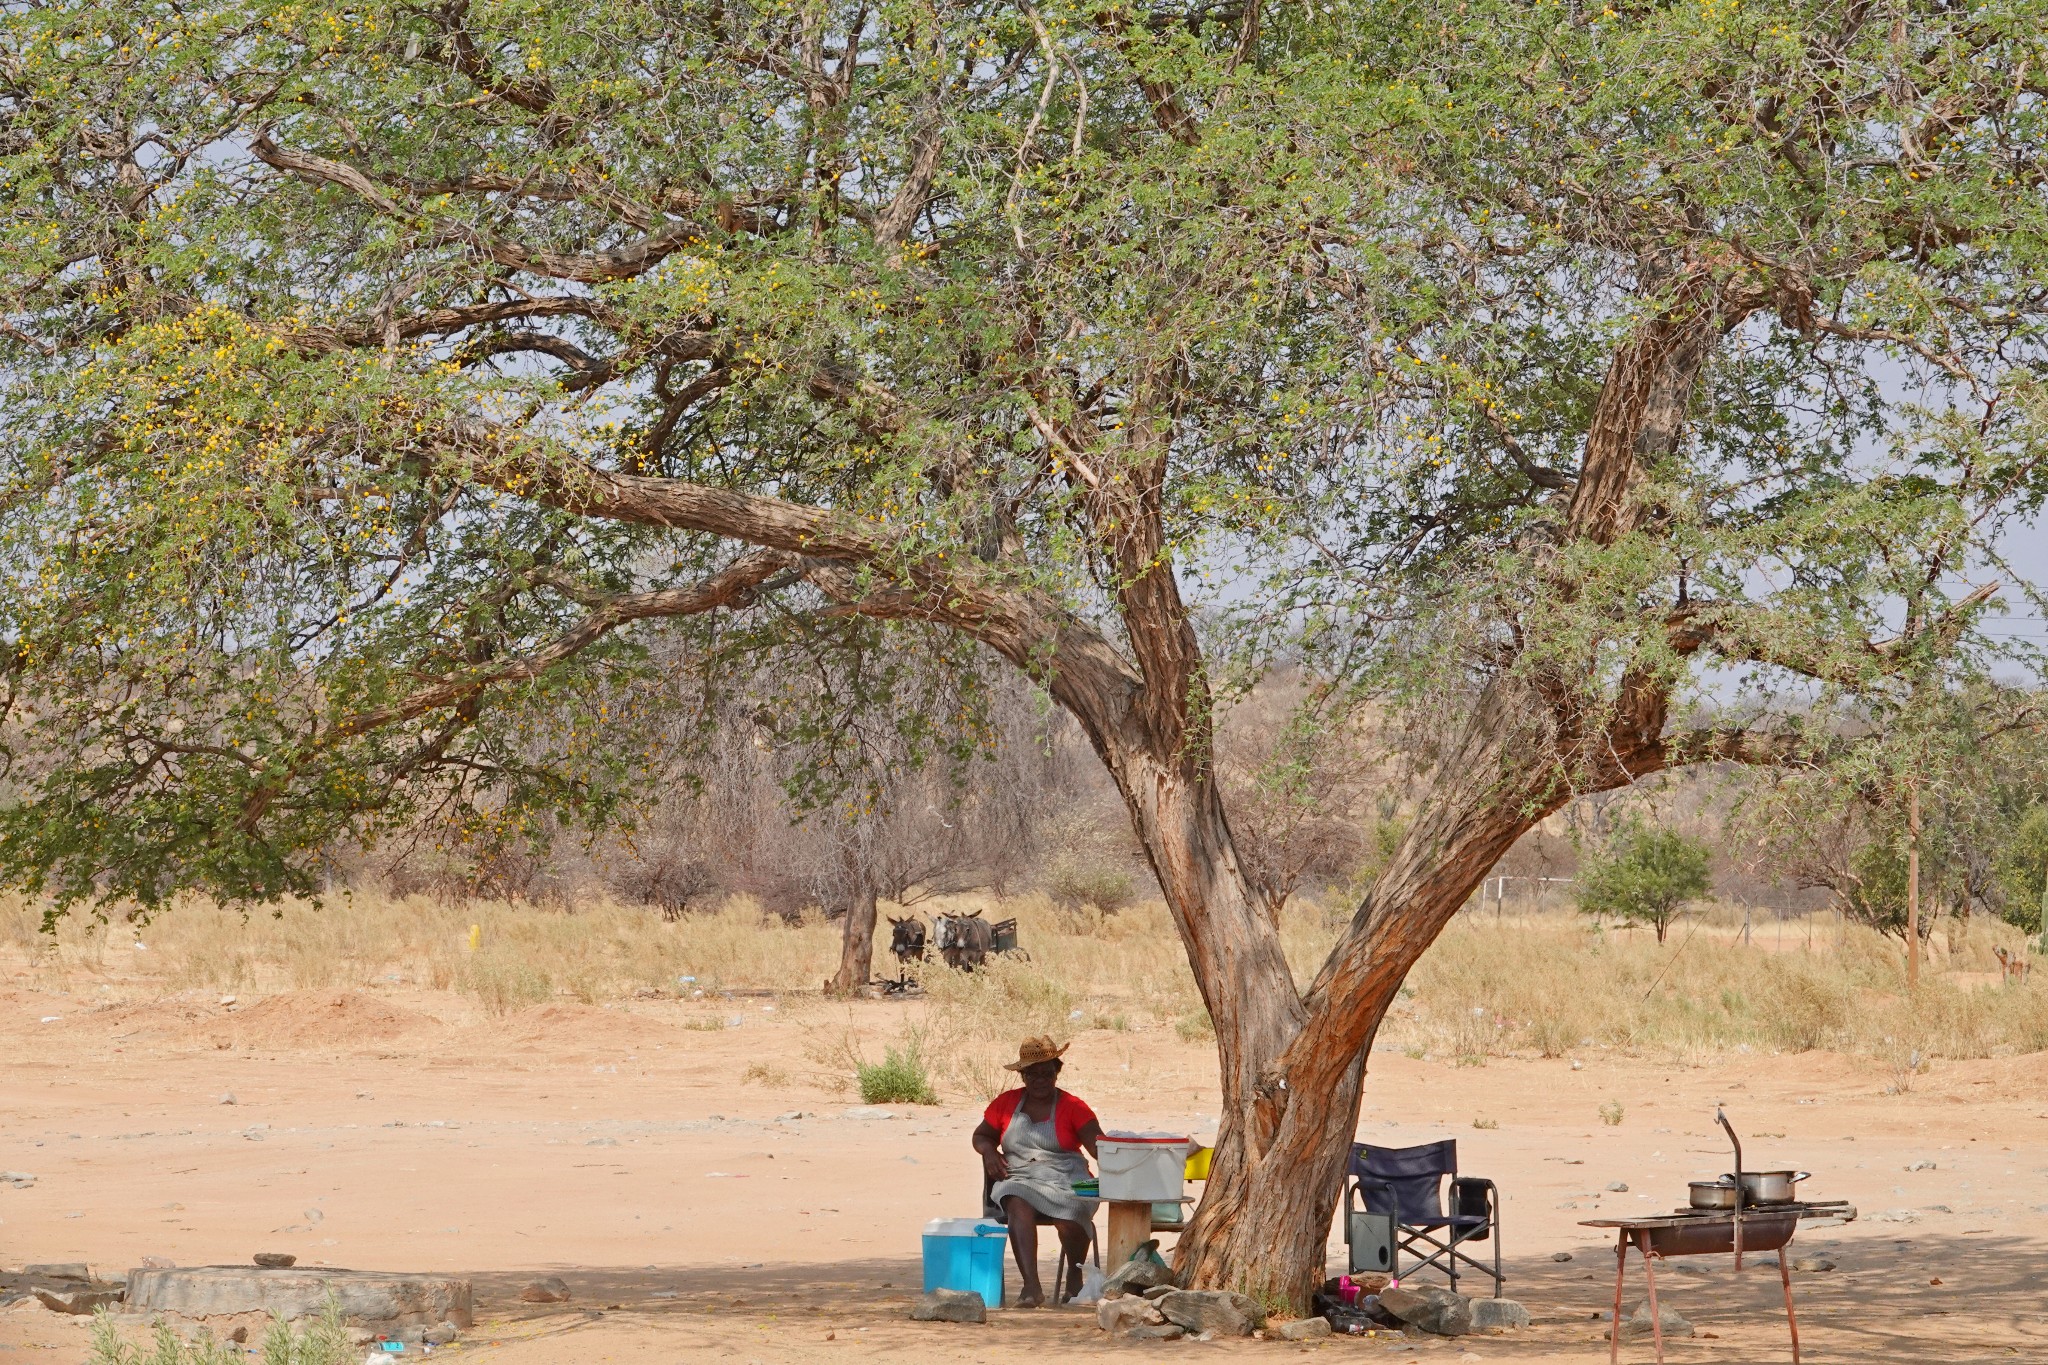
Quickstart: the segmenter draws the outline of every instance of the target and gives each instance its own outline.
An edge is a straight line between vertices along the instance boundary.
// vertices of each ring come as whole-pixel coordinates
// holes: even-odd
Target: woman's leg
[[[1011,1195],[1003,1201],[1009,1232],[1009,1238],[1020,1276],[1020,1292],[1016,1308],[1036,1308],[1044,1303],[1044,1295],[1039,1276],[1037,1260],[1038,1237],[1037,1230],[1039,1217],[1035,1208],[1021,1196]]]
[[[1079,1292],[1084,1278],[1084,1267],[1092,1240],[1093,1229],[1091,1224],[1072,1220],[1057,1220],[1056,1228],[1069,1265],[1069,1270],[1064,1292],[1068,1300]]]

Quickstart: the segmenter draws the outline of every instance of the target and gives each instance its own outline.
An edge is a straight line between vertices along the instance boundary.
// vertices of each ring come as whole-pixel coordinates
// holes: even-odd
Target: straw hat
[[[1048,1034],[1026,1039],[1021,1045],[1017,1062],[1004,1065],[1004,1069],[1019,1072],[1029,1067],[1048,1061],[1059,1059],[1066,1050],[1068,1046],[1057,1046]]]

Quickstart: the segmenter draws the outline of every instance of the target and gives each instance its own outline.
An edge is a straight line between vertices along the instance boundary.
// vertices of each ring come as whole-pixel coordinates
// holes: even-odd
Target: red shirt
[[[1053,1116],[1055,1140],[1062,1149],[1077,1152],[1081,1150],[1080,1131],[1090,1123],[1097,1121],[1094,1113],[1083,1101],[1062,1090],[1055,1090]],[[985,1109],[984,1120],[1002,1138],[1024,1097],[1024,1089],[1017,1088],[997,1096]]]

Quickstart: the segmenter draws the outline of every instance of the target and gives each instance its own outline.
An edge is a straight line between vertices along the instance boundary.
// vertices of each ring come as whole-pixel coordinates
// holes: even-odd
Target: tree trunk
[[[835,975],[825,983],[826,994],[845,996],[854,994],[867,984],[871,977],[874,937],[877,920],[877,895],[871,887],[860,881],[851,888],[844,917],[841,959]]]
[[[1565,788],[1534,747],[1523,757],[1510,740],[1528,729],[1527,718],[1502,694],[1484,700],[1415,823],[1354,918],[1352,927],[1304,999],[1287,966],[1276,927],[1239,867],[1219,796],[1204,764],[1185,757],[1207,747],[1186,742],[1168,759],[1132,734],[1135,726],[1087,726],[1118,786],[1164,893],[1216,1029],[1222,1093],[1216,1151],[1204,1196],[1178,1248],[1176,1271],[1183,1284],[1234,1289],[1301,1307],[1325,1274],[1326,1246],[1356,1123],[1367,1049],[1410,969],[1514,839],[1562,801]]]

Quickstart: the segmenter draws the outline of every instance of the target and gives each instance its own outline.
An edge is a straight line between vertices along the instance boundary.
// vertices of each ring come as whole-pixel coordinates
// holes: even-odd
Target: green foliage
[[[217,1340],[204,1330],[191,1342],[184,1342],[167,1323],[156,1323],[149,1350],[124,1343],[111,1315],[104,1309],[95,1311],[87,1365],[235,1365],[248,1359],[242,1347]],[[337,1301],[330,1294],[321,1316],[297,1331],[281,1317],[274,1318],[263,1338],[259,1356],[264,1365],[352,1365],[357,1358]]]
[[[1659,942],[1664,940],[1670,923],[1684,903],[1702,896],[1709,887],[1710,850],[1705,843],[1682,833],[1632,822],[1614,834],[1604,849],[1580,860],[1577,893],[1579,908],[1586,913],[1630,923],[1646,923],[1654,926]]]
[[[2038,933],[2048,932],[2048,804],[2038,804],[2028,807],[2008,828],[1996,855],[2000,914],[2009,924]]]
[[[2048,65],[2038,0],[1904,5],[1893,22],[1813,0],[1574,11],[1513,0],[1131,10],[1073,3],[679,4],[482,0],[448,11],[379,0],[334,13],[283,0],[56,0],[11,14],[0,51],[11,94],[0,251],[0,874],[58,902],[158,906],[186,888],[258,903],[320,886],[324,851],[430,825],[463,850],[611,824],[670,769],[666,747],[717,712],[651,686],[658,620],[712,691],[736,652],[785,652],[787,690],[760,701],[765,727],[821,755],[791,778],[800,804],[860,795],[886,723],[920,756],[985,748],[967,684],[918,693],[894,661],[916,647],[956,679],[996,657],[1033,675],[1104,744],[1132,732],[1204,781],[1211,699],[1199,625],[1250,668],[1283,657],[1397,707],[1419,770],[1434,771],[1479,697],[1511,738],[1447,800],[1537,814],[1578,788],[1728,754],[1842,768],[1846,736],[1989,669],[1972,566],[2044,504],[2042,102],[2020,73]],[[1704,677],[1739,692],[1741,726],[1670,727]],[[1279,810],[1301,807],[1295,766],[1283,752],[1264,789]]]
[[[933,1105],[938,1103],[918,1040],[914,1037],[902,1047],[885,1047],[884,1061],[877,1063],[863,1063],[858,1066],[856,1078],[861,1100],[867,1104],[899,1103]]]

